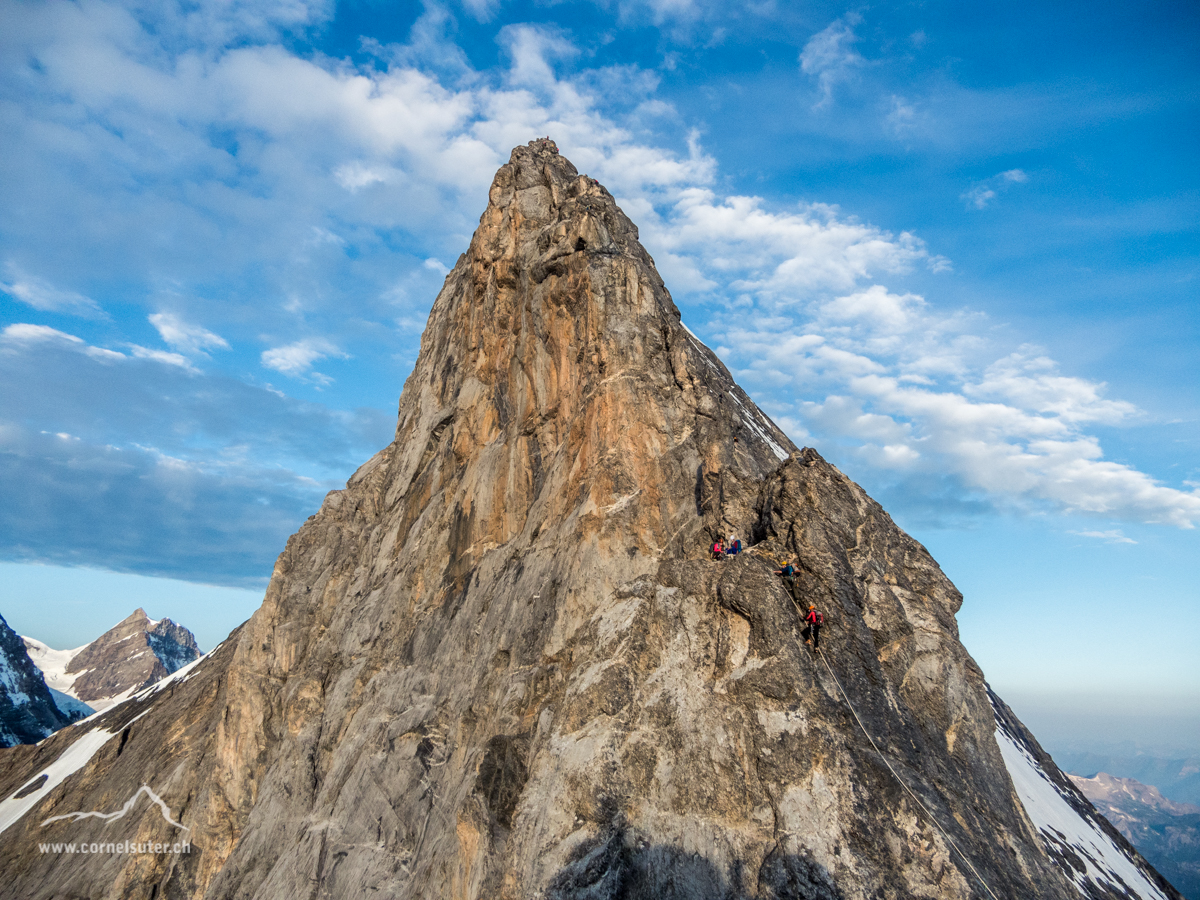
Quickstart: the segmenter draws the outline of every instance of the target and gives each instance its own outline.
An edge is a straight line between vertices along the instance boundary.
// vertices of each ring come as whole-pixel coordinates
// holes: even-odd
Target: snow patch
[[[0,651],[0,687],[9,697],[15,708],[30,703],[30,697],[24,692],[19,690],[21,679],[6,654]]]
[[[141,685],[134,685],[119,693],[108,696],[89,699],[87,703],[92,709],[98,712],[103,712],[123,702],[133,696],[141,690]]]
[[[1029,818],[1040,833],[1054,858],[1064,852],[1078,857],[1085,867],[1083,873],[1063,865],[1059,868],[1075,882],[1083,897],[1092,896],[1085,885],[1088,880],[1102,890],[1106,888],[1146,900],[1169,900],[1162,891],[1149,881],[1141,868],[1098,827],[1079,814],[1049,779],[1030,753],[999,726],[995,736],[1012,782]]]
[[[760,438],[767,443],[776,457],[782,461],[787,459],[789,455],[786,450],[771,438],[765,427],[765,423],[760,421],[755,414],[758,410],[751,412],[732,391],[730,396],[740,409],[743,423]]]
[[[203,655],[147,688],[139,692],[134,696],[141,697],[147,697],[163,689],[171,684],[187,680],[194,674],[198,666],[214,652],[217,648]]]
[[[0,833],[15,823],[68,777],[86,765],[101,747],[118,732],[110,732],[104,729],[96,729],[83,735],[71,745],[51,764],[24,784],[23,789],[45,777],[44,783],[26,796],[18,798],[14,795],[21,793],[20,788],[11,796],[0,802]]]

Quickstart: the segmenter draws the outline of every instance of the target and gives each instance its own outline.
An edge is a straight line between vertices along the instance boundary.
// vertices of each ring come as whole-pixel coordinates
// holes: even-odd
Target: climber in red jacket
[[[802,632],[806,644],[811,642],[815,653],[819,648],[819,636],[820,630],[823,624],[823,616],[820,612],[816,610],[815,605],[810,604],[808,608],[808,612],[804,620],[806,624]]]

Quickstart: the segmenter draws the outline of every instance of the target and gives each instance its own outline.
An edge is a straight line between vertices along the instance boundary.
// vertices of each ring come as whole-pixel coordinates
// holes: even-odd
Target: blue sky
[[[602,180],[637,224],[689,326],[717,350],[754,398],[800,443],[814,446],[867,488],[939,561],[966,596],[962,635],[995,686],[1027,703],[1160,708],[1181,722],[1179,742],[1197,745],[1200,522],[1200,175],[1200,18],[1192,4],[804,4],[646,0],[392,4],[369,2],[1,2],[0,33],[0,609],[13,626],[58,646],[77,646],[139,605],[192,626],[207,649],[253,610],[285,537],[393,433],[395,405],[434,295],[475,227],[491,177],[513,145],[549,133],[580,169]]]

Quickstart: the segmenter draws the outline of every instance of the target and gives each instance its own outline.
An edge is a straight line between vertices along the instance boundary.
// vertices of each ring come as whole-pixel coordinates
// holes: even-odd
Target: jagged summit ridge
[[[686,898],[1077,897],[1079,893],[1021,808],[994,737],[995,721],[982,675],[956,637],[960,595],[926,552],[853,482],[810,449],[798,452],[685,327],[634,228],[608,193],[543,142],[517,148],[495,177],[479,227],[434,302],[418,359],[400,397],[396,435],[287,542],[260,610],[186,677],[98,718],[86,734],[100,748],[37,806],[37,817],[110,806],[155,773],[155,790],[190,830],[193,853],[136,860],[97,857],[86,870],[32,850],[32,812],[0,836],[0,863],[23,898],[57,895],[242,898]],[[799,640],[795,600],[773,572],[783,558],[798,559],[797,597],[826,611],[828,671]],[[16,758],[0,788],[0,811],[63,751],[56,737]],[[706,559],[710,538],[734,530],[755,547],[728,562]],[[102,840],[101,826],[92,821],[57,828],[49,839]],[[136,825],[149,838],[169,826],[149,815]],[[863,730],[842,701],[839,683],[853,702]],[[1134,897],[1120,887],[1094,897]]]

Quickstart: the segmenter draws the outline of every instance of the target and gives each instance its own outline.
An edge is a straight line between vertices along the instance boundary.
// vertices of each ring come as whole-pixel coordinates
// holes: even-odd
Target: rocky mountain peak
[[[474,548],[495,547],[520,535],[553,546],[569,533],[601,532],[632,555],[655,558],[671,544],[674,554],[706,545],[692,525],[695,492],[701,490],[712,535],[752,527],[751,498],[737,483],[758,481],[796,448],[736,385],[721,362],[681,325],[679,313],[631,223],[602,185],[582,175],[545,140],[516,148],[494,179],[480,225],[433,306],[417,363],[401,398],[396,442],[355,476],[354,484],[390,455],[392,491],[405,491],[406,520],[417,521],[428,502],[453,502],[454,557],[467,558]],[[683,476],[689,483],[685,493],[663,492],[663,486]],[[438,493],[453,480],[453,498]]]
[[[56,688],[98,709],[102,709],[165,677],[201,655],[192,632],[168,619],[152,620],[143,609],[139,608],[96,639],[71,654],[60,671],[46,670]],[[44,654],[47,664],[51,661],[52,654]]]
[[[71,755],[78,771],[62,784],[38,781],[68,744],[57,736],[17,761],[0,783],[0,860],[21,896],[102,895],[116,884],[126,896],[275,898],[279,896],[613,900],[632,897],[857,900],[873,897],[1177,898],[1116,833],[1054,842],[1021,798],[1034,796],[1091,835],[1088,806],[1007,711],[1003,752],[984,677],[958,640],[954,615],[963,599],[930,556],[854,483],[811,448],[799,452],[686,327],[634,229],[611,196],[542,140],[517,148],[495,177],[479,227],[435,299],[415,366],[400,395],[396,436],[287,541],[259,611],[195,668],[99,717],[84,734],[93,750]],[[149,779],[189,831],[189,855],[91,860],[89,869],[33,850],[33,815],[110,807]],[[39,840],[103,840],[106,824],[94,819],[52,826]],[[819,654],[803,640],[801,608],[814,603],[826,616]],[[711,539],[735,531],[750,549],[733,559],[709,559]],[[157,810],[125,826],[156,836],[168,829]],[[782,560],[798,563],[792,582],[775,575]],[[1019,795],[1004,752],[1028,789]]]

